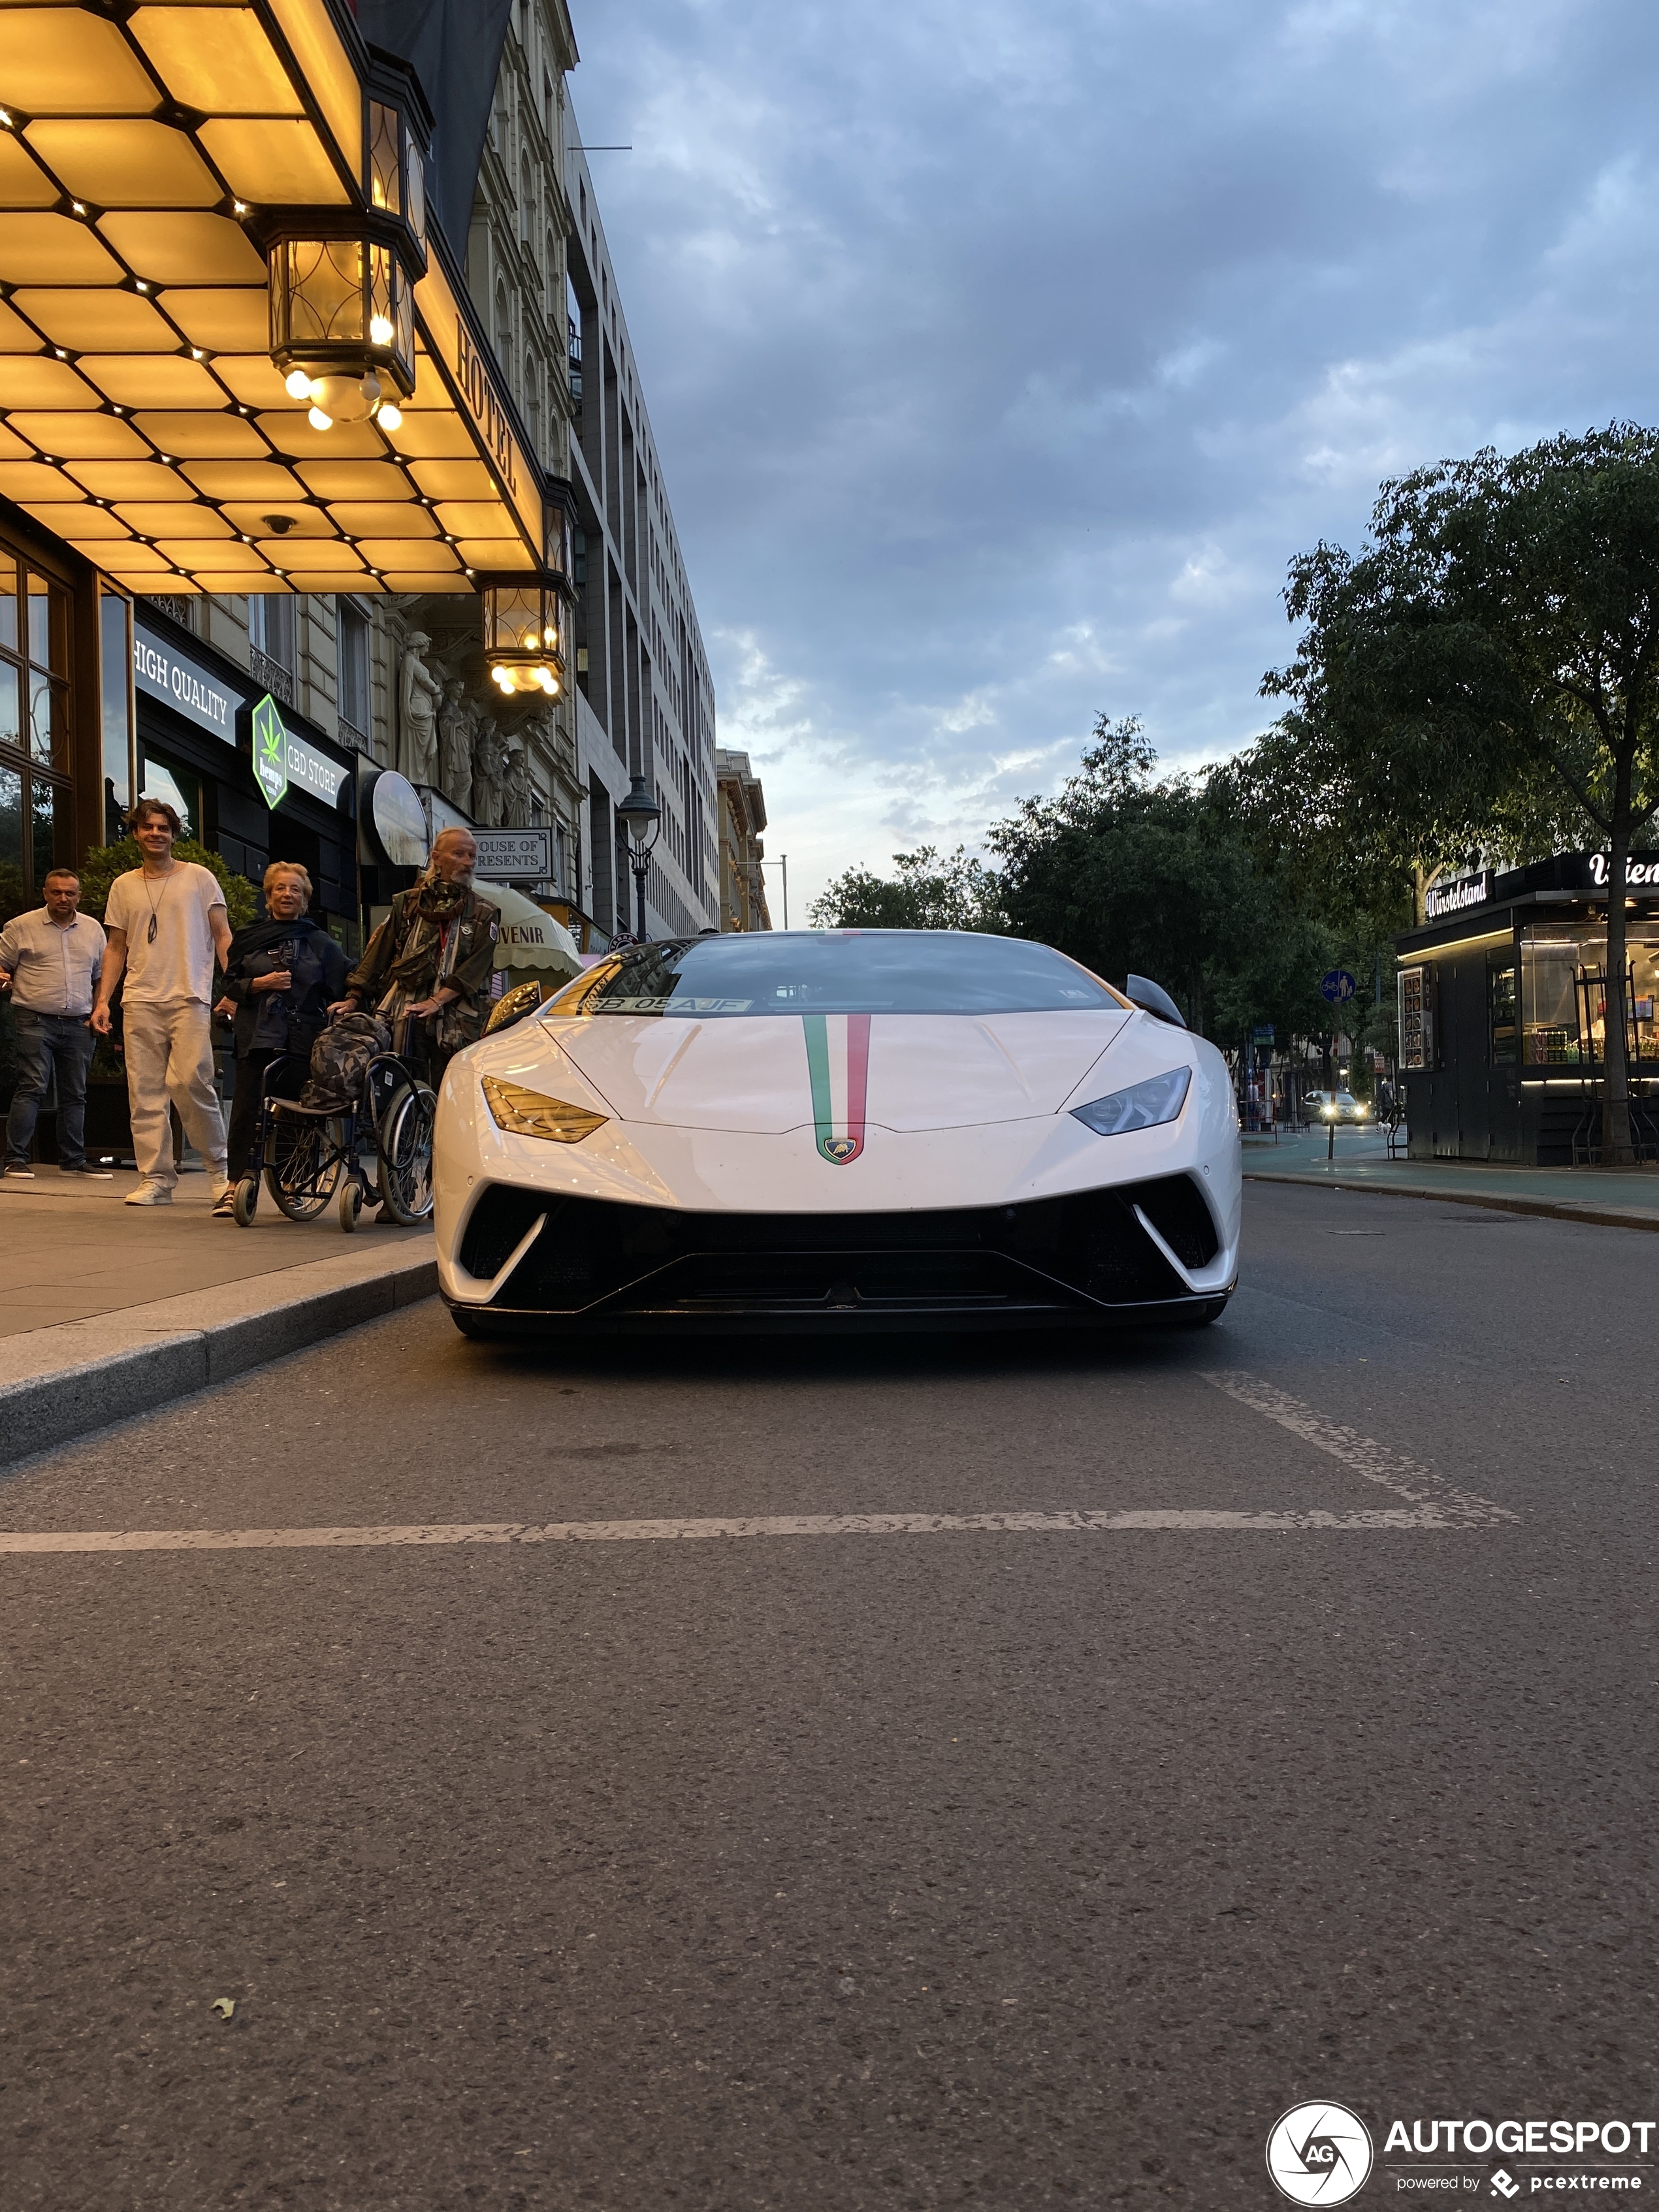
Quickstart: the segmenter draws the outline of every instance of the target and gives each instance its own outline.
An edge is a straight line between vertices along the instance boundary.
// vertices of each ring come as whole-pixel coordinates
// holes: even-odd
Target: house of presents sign
[[[252,766],[255,780],[273,811],[292,789],[302,791],[331,805],[336,804],[350,771],[288,730],[274,699],[268,694],[255,705],[252,719]]]

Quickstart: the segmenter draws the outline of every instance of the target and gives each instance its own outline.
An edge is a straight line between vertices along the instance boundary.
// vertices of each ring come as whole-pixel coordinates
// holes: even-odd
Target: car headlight
[[[606,1117],[516,1084],[485,1074],[480,1079],[486,1103],[497,1126],[507,1132],[566,1144],[579,1142],[605,1123]]]
[[[1109,1136],[1170,1122],[1179,1115],[1189,1087],[1191,1070],[1183,1066],[1070,1110],[1073,1115],[1097,1133]]]

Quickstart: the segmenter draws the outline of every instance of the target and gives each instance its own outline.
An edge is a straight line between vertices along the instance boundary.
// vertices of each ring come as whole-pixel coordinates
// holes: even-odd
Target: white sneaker
[[[146,1177],[124,1201],[130,1206],[151,1206],[171,1205],[173,1199],[173,1188],[157,1178]]]
[[[5,1168],[4,1175],[7,1179],[35,1179],[33,1168],[25,1165],[9,1165]]]

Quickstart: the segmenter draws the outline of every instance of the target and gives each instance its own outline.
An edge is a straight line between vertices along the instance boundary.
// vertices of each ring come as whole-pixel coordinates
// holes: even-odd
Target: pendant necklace
[[[147,944],[153,945],[156,940],[158,931],[158,916],[159,904],[164,901],[172,871],[168,870],[167,875],[163,878],[162,888],[158,898],[149,900],[150,908],[150,918],[147,933]],[[149,896],[146,884],[146,896]]]

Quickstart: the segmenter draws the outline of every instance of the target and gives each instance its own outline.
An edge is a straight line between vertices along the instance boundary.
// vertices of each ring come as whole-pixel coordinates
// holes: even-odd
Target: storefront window
[[[61,585],[32,568],[10,548],[0,548],[0,890],[13,902],[27,903],[39,895],[41,878],[59,857],[56,840],[68,834],[68,787],[62,781],[69,765],[68,674],[70,664],[70,595]]]
[[[1600,1065],[1605,1055],[1607,1001],[1605,927],[1573,930],[1558,927],[1525,938],[1522,949],[1522,1060],[1530,1066]],[[1632,921],[1627,935],[1626,1046],[1643,1062],[1659,1063],[1659,1027],[1655,1024],[1656,998],[1659,998],[1659,923]]]
[[[42,779],[34,779],[31,788],[33,882],[38,896],[46,874],[68,856],[59,852],[58,834],[60,823],[67,833],[68,793]]]
[[[103,592],[100,601],[100,696],[102,767],[106,838],[112,842],[121,836],[120,817],[131,805],[133,750],[131,604],[117,593]]]
[[[188,770],[160,759],[146,751],[141,779],[141,796],[157,799],[173,805],[180,817],[185,836],[198,839],[204,837],[200,779]]]
[[[23,860],[23,781],[20,773],[0,764],[0,900],[15,911],[28,903]]]
[[[1488,971],[1489,1044],[1492,1065],[1514,1064],[1519,1057],[1516,971],[1511,965]]]

